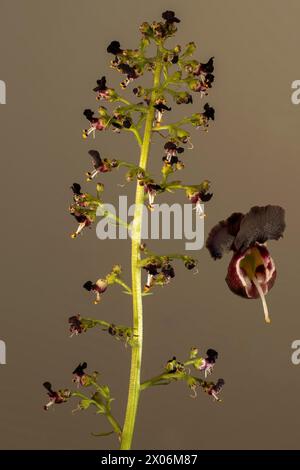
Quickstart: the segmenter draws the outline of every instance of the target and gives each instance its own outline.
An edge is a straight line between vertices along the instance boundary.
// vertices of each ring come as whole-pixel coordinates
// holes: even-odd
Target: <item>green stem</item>
[[[143,313],[141,281],[140,252],[144,191],[144,188],[137,183],[136,191],[134,221],[132,229],[132,238],[131,257],[132,279],[133,315],[133,328],[134,334],[137,340],[132,347],[131,360],[131,366],[128,397],[125,419],[122,435],[120,449],[125,450],[130,450],[132,442],[140,393],[140,383],[143,335]],[[156,65],[154,75],[154,89],[152,93],[146,119],[143,140],[141,148],[139,167],[146,170],[147,162],[150,146],[152,130],[155,110],[153,106],[157,95],[156,88],[160,85],[160,80],[162,64],[160,51],[158,49],[156,59]]]
[[[110,412],[106,412],[106,416],[112,427],[115,433],[119,436],[121,436],[122,432],[122,430],[119,424],[116,420],[112,415]]]
[[[114,282],[122,286],[125,290],[125,291],[131,295],[132,294],[132,290],[131,289],[125,282],[120,279],[116,278]]]

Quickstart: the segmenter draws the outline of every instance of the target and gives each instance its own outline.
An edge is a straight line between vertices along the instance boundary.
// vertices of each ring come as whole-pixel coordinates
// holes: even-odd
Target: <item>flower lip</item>
[[[215,111],[213,107],[211,107],[207,102],[204,106],[204,109],[203,116],[207,118],[207,120],[215,120]]]
[[[99,169],[102,165],[102,160],[100,156],[100,153],[96,150],[89,150],[88,152],[89,154],[92,158],[93,165],[95,169]]]
[[[74,195],[81,196],[82,194],[81,189],[81,185],[77,183],[73,183],[71,187],[72,191],[73,191]]]
[[[180,21],[175,15],[175,13],[176,12],[167,10],[168,11],[166,11],[162,13],[162,17],[166,22],[167,23],[171,23],[169,24],[176,23],[180,23]]]
[[[92,291],[94,288],[94,283],[91,281],[86,281],[83,286],[83,288],[84,288],[89,291]]]
[[[218,352],[213,349],[211,349],[211,348],[207,350],[206,354],[207,356],[206,361],[213,363],[215,363],[218,358]]]
[[[123,50],[120,47],[120,43],[117,41],[115,40],[111,42],[107,48],[107,52],[112,54],[115,55],[122,54]]]
[[[98,92],[105,91],[107,90],[106,81],[106,77],[104,76],[102,76],[102,78],[98,80],[97,81],[97,87],[94,88],[93,91]]]
[[[274,205],[268,205],[263,207],[253,206],[247,214],[236,212],[225,220],[221,221],[211,229],[207,239],[206,246],[213,258],[216,259],[222,258],[225,252],[232,251],[238,251],[242,252],[251,246],[254,246],[256,242],[262,244],[269,240],[277,240],[282,237],[285,229],[285,212],[282,207]]]

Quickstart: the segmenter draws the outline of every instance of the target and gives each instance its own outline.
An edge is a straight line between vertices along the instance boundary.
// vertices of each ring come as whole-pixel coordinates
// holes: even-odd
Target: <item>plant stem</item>
[[[131,263],[132,275],[133,319],[133,331],[137,340],[132,347],[131,362],[131,366],[127,407],[121,441],[120,449],[128,451],[131,447],[135,425],[138,404],[140,392],[140,383],[143,335],[143,313],[141,281],[140,252],[142,220],[144,195],[144,188],[137,182],[135,202],[135,209],[132,231]],[[157,52],[153,89],[145,123],[144,134],[141,149],[139,167],[146,170],[148,156],[150,147],[154,116],[155,110],[153,106],[157,95],[157,89],[160,83],[161,70],[162,66],[161,54],[158,48]]]
[[[121,436],[122,430],[120,426],[116,420],[112,415],[110,412],[106,412],[106,416],[112,427],[115,433],[119,436]]]
[[[131,295],[132,294],[132,290],[131,289],[125,282],[118,278],[116,278],[114,282],[117,284],[121,285],[125,290],[127,293]]]

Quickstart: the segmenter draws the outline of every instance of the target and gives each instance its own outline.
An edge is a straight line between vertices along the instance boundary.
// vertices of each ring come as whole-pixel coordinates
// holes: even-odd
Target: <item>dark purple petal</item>
[[[285,212],[282,207],[273,205],[268,205],[264,207],[253,206],[250,210],[244,217],[241,222],[239,231],[235,239],[234,243],[236,250],[241,250],[243,251],[257,242],[262,244],[269,240],[277,240],[282,237],[285,229]]]

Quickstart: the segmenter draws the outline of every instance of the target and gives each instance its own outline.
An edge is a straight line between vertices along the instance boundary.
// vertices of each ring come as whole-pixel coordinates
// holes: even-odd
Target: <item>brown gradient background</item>
[[[116,287],[107,292],[100,306],[96,307],[82,285],[84,281],[102,276],[116,263],[122,263],[126,279],[130,282],[128,241],[98,241],[94,229],[73,242],[69,236],[75,225],[67,210],[71,194],[69,188],[74,181],[84,182],[84,172],[90,168],[88,149],[96,147],[105,155],[137,161],[137,147],[131,135],[97,134],[97,141],[82,142],[81,130],[86,124],[82,116],[82,109],[97,106],[91,89],[102,74],[107,74],[116,87],[120,77],[108,68],[107,43],[118,38],[124,47],[136,47],[138,25],[145,20],[158,19],[164,9],[174,9],[182,21],[176,41],[183,44],[194,39],[198,46],[198,58],[205,62],[213,54],[216,62],[216,83],[207,101],[216,108],[216,120],[208,134],[194,132],[195,151],[185,153],[186,168],[180,177],[190,183],[207,178],[212,181],[215,196],[207,207],[206,232],[219,220],[234,211],[246,211],[254,204],[280,204],[286,208],[288,225],[284,240],[269,243],[278,268],[278,281],[267,299],[273,320],[270,326],[265,325],[259,301],[246,301],[230,293],[224,281],[228,258],[213,263],[206,250],[199,251],[199,275],[193,275],[178,265],[174,282],[145,300],[145,342],[143,360],[143,379],[157,374],[172,355],[184,360],[191,346],[216,348],[221,354],[213,377],[226,379],[222,404],[216,404],[201,392],[196,400],[190,399],[188,390],[181,383],[146,391],[141,398],[133,448],[174,449],[291,449],[299,447],[299,412],[300,368],[291,364],[291,342],[300,338],[299,297],[299,129],[300,107],[291,104],[291,81],[299,79],[300,1],[261,0],[162,1],[77,1],[0,0],[0,78],[7,83],[7,105],[0,106],[1,190],[1,301],[0,336],[7,344],[7,365],[0,367],[0,448],[5,449],[95,449],[117,447],[114,437],[94,438],[89,433],[109,430],[105,419],[90,412],[71,414],[72,404],[56,407],[46,414],[42,408],[46,397],[41,384],[49,379],[55,387],[71,386],[71,372],[78,362],[87,360],[90,370],[100,370],[116,399],[113,407],[117,417],[122,421],[126,402],[130,359],[130,350],[96,329],[76,338],[68,338],[67,317],[77,313],[127,324],[131,321],[130,299]],[[106,186],[106,202],[117,201],[117,193],[133,195],[133,184],[121,189],[117,184],[123,182],[122,171],[101,177]],[[151,157],[151,170],[158,171],[161,163],[162,143],[156,136]],[[163,241],[149,244],[159,251],[184,250],[182,241]],[[186,202],[182,195],[175,194],[167,200]],[[203,105],[196,95],[194,110],[201,110]],[[178,115],[186,114],[192,109],[183,106],[178,109]]]

